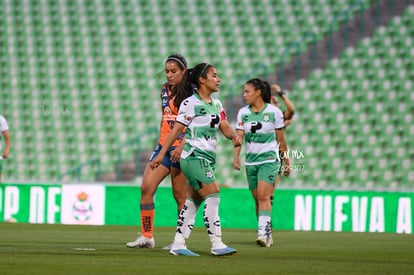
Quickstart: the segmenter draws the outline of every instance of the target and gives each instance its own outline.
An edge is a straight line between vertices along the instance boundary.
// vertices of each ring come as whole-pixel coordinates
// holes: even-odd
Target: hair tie
[[[199,76],[202,76],[207,67],[208,65],[209,67],[209,63],[206,63],[202,70],[201,71]]]

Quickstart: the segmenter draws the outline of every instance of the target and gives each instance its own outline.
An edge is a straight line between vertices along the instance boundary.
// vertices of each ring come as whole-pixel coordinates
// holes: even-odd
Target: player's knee
[[[156,186],[155,189],[152,185],[148,184],[142,184],[141,187],[141,198],[147,199],[148,198],[152,198],[154,195],[156,190]]]
[[[259,203],[262,202],[266,202],[270,201],[271,195],[265,194],[258,194],[257,197],[257,199]]]
[[[178,196],[174,195],[174,198],[179,209],[181,209],[184,205],[186,200],[186,196]]]

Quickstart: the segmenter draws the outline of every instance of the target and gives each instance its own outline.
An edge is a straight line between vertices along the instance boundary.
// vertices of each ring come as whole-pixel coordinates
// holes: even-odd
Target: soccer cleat
[[[262,247],[266,247],[266,237],[262,235],[259,235],[256,240],[256,244]]]
[[[229,256],[234,254],[237,253],[237,250],[233,248],[229,247],[224,247],[226,248],[216,249],[211,249],[211,254],[214,256]]]
[[[154,238],[148,238],[139,234],[138,238],[135,241],[129,242],[125,245],[130,248],[153,248],[155,247],[155,243]]]
[[[162,249],[165,250],[171,250],[173,246],[173,242],[168,245],[163,247]]]
[[[266,247],[270,247],[273,246],[273,239],[271,235],[267,238],[266,243]]]
[[[180,256],[200,256],[199,254],[195,253],[190,250],[186,248],[184,249],[171,249],[170,252],[171,255]]]
[[[259,235],[256,240],[256,244],[262,247],[271,247],[273,244],[273,240],[271,235],[268,236],[270,237],[262,236],[264,235]]]

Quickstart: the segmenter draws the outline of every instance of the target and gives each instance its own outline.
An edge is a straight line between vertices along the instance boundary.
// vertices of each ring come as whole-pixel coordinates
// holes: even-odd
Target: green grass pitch
[[[161,248],[171,242],[175,228],[155,227],[156,249],[129,249],[124,244],[135,238],[138,228],[127,226],[86,226],[64,225],[42,225],[11,223],[1,223],[0,228],[0,274],[178,274],[354,274],[414,274],[414,236],[382,233],[350,233],[273,231],[275,245],[271,248],[262,248],[255,245],[256,230],[243,230],[223,228],[223,241],[238,250],[238,254],[226,257],[214,257],[210,255],[210,245],[204,228],[195,228],[187,247],[200,254],[200,257],[172,256]]]

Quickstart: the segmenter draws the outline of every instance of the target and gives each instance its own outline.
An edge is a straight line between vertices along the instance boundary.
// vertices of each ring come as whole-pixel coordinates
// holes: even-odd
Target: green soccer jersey
[[[4,116],[0,115],[0,149],[2,149],[2,143],[1,136],[2,138],[2,133],[6,131],[9,131],[9,127],[7,121]],[[1,154],[0,156],[1,158]]]
[[[242,108],[238,112],[236,129],[244,131],[244,138],[246,142],[246,156],[245,165],[255,165],[279,160],[278,150],[279,146],[276,141],[275,130],[283,128],[284,124],[283,114],[280,109],[270,104],[266,104],[262,111],[256,113],[252,111],[249,105]]]
[[[206,160],[214,164],[216,157],[217,130],[221,121],[227,119],[221,103],[218,99],[211,97],[212,102],[208,103],[204,102],[197,93],[186,99],[181,103],[178,116],[175,121],[186,126],[186,140],[181,157],[185,159],[192,154],[200,158],[206,159]]]

